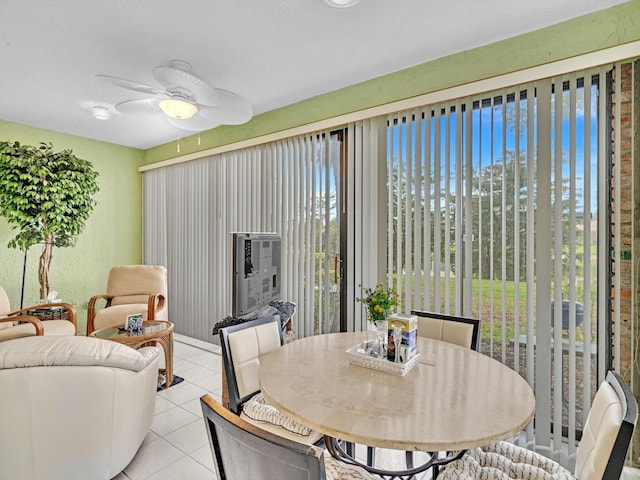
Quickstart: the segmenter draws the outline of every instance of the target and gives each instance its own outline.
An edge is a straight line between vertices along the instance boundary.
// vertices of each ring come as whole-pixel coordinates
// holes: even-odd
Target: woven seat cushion
[[[460,459],[445,466],[441,472],[438,478],[444,480],[508,480],[512,479],[531,480],[574,480],[573,474],[557,463],[533,451],[505,442],[499,442],[485,447],[472,449]]]
[[[325,450],[324,455],[326,476],[327,474],[327,480],[364,480],[379,479],[380,477],[372,475],[359,467],[343,463],[332,457],[329,452]]]
[[[281,412],[271,405],[262,393],[258,393],[242,405],[241,417],[248,422],[277,435],[302,443],[311,445],[316,443],[323,435],[297,422]]]

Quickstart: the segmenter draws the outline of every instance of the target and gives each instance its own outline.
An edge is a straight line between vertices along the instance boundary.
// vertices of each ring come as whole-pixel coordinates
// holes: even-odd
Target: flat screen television
[[[232,233],[232,262],[231,315],[235,317],[242,317],[259,310],[275,300],[280,300],[281,290],[281,240],[279,235],[274,233]]]

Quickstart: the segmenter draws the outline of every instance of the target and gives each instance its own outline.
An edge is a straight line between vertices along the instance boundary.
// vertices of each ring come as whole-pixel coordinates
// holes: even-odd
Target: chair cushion
[[[294,434],[302,436],[309,436],[313,430],[295,421],[271,405],[261,392],[259,393],[243,404],[242,411],[245,416],[257,421],[271,424],[282,428]]]
[[[143,321],[147,321],[147,303],[141,303],[139,304],[127,304],[112,306],[103,309],[97,312],[94,319],[94,329],[96,330],[109,327],[120,326],[124,326],[128,315],[143,313]]]
[[[89,337],[67,336],[33,336],[0,343],[0,369],[6,369],[45,366],[99,366],[119,368],[137,372],[143,370],[149,362],[148,355],[144,355],[129,347],[116,342]]]
[[[110,296],[121,296],[143,294],[149,295],[158,293],[166,296],[167,292],[167,271],[165,267],[152,265],[126,265],[111,268],[109,274],[106,293]]]
[[[0,322],[0,330],[12,327],[15,325],[15,322],[9,321],[5,321],[7,322]],[[8,318],[0,316],[0,319],[4,318]]]
[[[126,295],[116,296],[112,298],[111,302],[111,306],[133,304],[140,304],[145,305],[145,311],[149,300],[149,294],[140,294],[136,295]]]
[[[65,320],[47,320],[42,322],[45,336],[56,336],[65,335],[74,336],[76,332],[72,322]],[[21,324],[13,326],[9,329],[0,329],[0,342],[20,338],[35,336],[36,332],[35,327],[29,323],[21,323]],[[12,324],[7,321],[8,326]]]
[[[531,480],[573,480],[574,476],[567,470],[557,463],[533,451],[505,442],[500,442],[480,448],[471,449],[460,459],[445,466],[441,472],[438,478],[442,480],[508,480],[512,479]]]
[[[0,317],[4,317],[6,316],[11,312],[9,299],[7,295],[5,290],[0,286]],[[0,324],[0,328],[2,328],[2,324]]]
[[[370,474],[363,469],[359,467],[341,462],[332,457],[329,452],[325,450],[324,453],[326,476],[327,474],[327,480],[365,480],[378,479],[379,477]]]

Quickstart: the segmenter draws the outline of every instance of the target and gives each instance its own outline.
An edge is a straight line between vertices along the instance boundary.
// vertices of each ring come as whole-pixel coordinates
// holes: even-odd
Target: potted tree
[[[47,298],[49,291],[49,270],[53,255],[53,247],[66,247],[74,245],[95,205],[93,197],[99,190],[96,180],[98,175],[90,162],[78,158],[69,150],[55,152],[51,144],[42,143],[38,146],[22,145],[18,142],[0,142],[0,216],[4,217],[12,228],[19,230],[17,235],[8,243],[9,248],[18,248],[25,252],[30,246],[40,243],[44,246],[39,261],[40,299]]]

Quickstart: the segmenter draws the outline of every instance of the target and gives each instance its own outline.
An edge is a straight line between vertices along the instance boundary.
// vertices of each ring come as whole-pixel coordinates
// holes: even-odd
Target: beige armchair
[[[155,347],[146,347],[136,350],[116,342],[81,336],[41,336],[17,339],[0,344],[0,478],[27,480],[109,480],[119,474],[132,460],[148,432],[154,417],[157,384],[158,352]]]
[[[54,335],[75,335],[77,330],[77,318],[75,309],[71,304],[65,303],[42,304],[36,306],[32,306],[11,312],[10,302],[5,290],[0,285],[0,342],[13,339],[31,336]],[[34,316],[27,315],[27,313],[36,309],[46,309],[49,308],[57,308],[65,312],[64,319],[55,319],[43,321]]]
[[[98,329],[124,325],[128,315],[142,313],[145,320],[167,320],[167,307],[166,303],[167,291],[167,270],[164,266],[144,265],[113,266],[109,273],[107,284],[106,294],[96,295],[89,299],[87,317],[87,335]],[[105,300],[104,308],[98,310],[97,305],[98,300]]]

